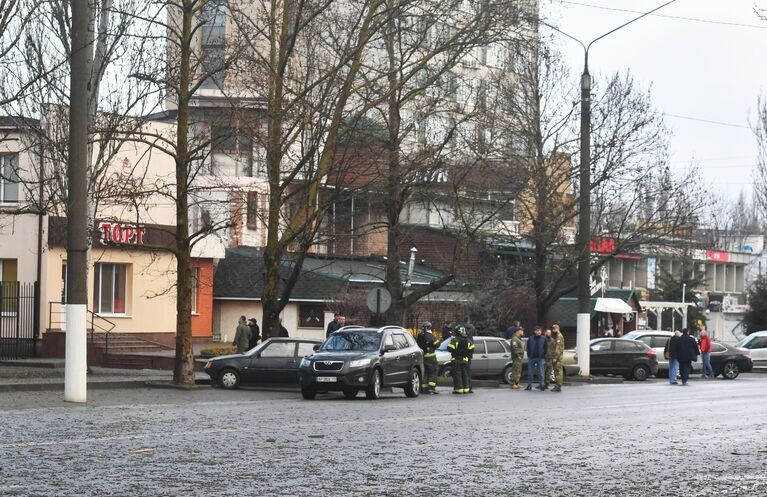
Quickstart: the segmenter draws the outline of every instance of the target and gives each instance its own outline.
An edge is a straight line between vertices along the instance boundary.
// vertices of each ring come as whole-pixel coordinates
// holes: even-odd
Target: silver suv
[[[656,354],[658,365],[658,372],[656,376],[663,377],[668,375],[669,365],[669,361],[664,355],[665,346],[674,333],[669,331],[645,330],[640,331],[632,331],[623,336],[623,338],[643,342],[654,350]],[[697,361],[692,363],[693,372],[702,370],[702,358],[699,356]]]
[[[757,331],[750,334],[741,340],[736,346],[742,348],[749,349],[754,366],[767,366],[767,330],[763,331]]]

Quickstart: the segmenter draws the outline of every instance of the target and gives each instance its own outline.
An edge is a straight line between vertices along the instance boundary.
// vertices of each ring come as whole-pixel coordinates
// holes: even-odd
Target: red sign
[[[117,223],[105,222],[100,222],[99,229],[101,234],[100,239],[100,243],[104,245],[111,243],[117,244],[140,245],[144,245],[145,228],[141,226]]]
[[[708,261],[717,262],[729,262],[729,254],[730,253],[726,252],[707,250],[706,255]]]
[[[606,237],[599,237],[591,239],[590,244],[590,250],[592,253],[607,254],[611,254],[615,252],[615,239]]]

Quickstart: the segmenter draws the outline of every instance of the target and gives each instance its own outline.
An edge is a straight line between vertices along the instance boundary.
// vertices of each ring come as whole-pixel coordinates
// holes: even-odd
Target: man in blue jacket
[[[539,385],[539,390],[545,391],[544,380],[544,364],[547,348],[547,342],[544,336],[542,336],[542,330],[541,326],[535,326],[534,331],[534,335],[529,338],[527,344],[528,366],[528,383],[525,390],[531,390],[534,372],[537,370]]]

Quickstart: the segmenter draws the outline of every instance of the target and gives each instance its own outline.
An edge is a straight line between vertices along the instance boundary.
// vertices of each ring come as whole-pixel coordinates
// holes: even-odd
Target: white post
[[[70,402],[86,403],[87,397],[87,306],[82,304],[67,304],[66,309],[65,358],[65,373],[64,400]]]
[[[657,331],[661,331],[662,329],[662,308],[655,308],[656,320],[656,327]],[[673,329],[673,324],[672,327]]]
[[[682,310],[682,327],[687,329],[688,325],[688,311],[687,307],[683,307]]]
[[[577,313],[577,345],[576,350],[578,358],[578,364],[580,368],[579,376],[590,376],[590,326],[591,318],[590,313]]]

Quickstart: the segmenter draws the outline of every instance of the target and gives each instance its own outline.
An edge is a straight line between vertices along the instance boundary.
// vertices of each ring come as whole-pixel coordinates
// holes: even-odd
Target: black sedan
[[[640,381],[644,381],[652,374],[656,374],[658,369],[658,362],[655,352],[643,342],[625,339],[605,338],[592,340],[590,344],[590,373],[619,375]]]
[[[719,342],[712,342],[712,349],[710,357],[712,368],[715,376],[721,375],[725,379],[735,379],[743,372],[751,372],[753,368],[753,364],[752,359],[748,350]]]
[[[211,379],[211,383],[227,389],[234,389],[241,385],[254,384],[287,384],[298,385],[298,369],[302,358],[314,352],[314,347],[320,344],[320,340],[289,338],[271,338],[243,354],[236,354],[214,357],[207,362],[204,369]]]

